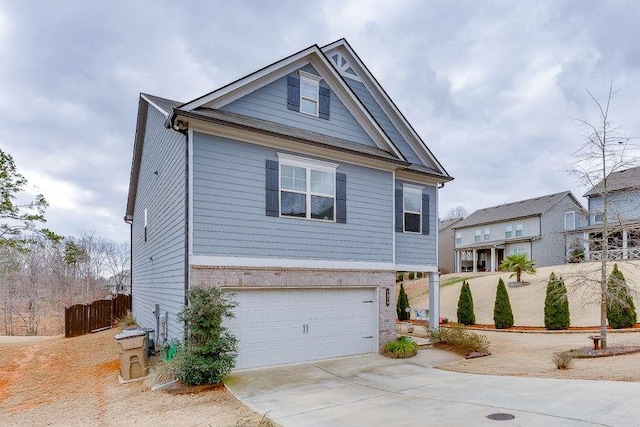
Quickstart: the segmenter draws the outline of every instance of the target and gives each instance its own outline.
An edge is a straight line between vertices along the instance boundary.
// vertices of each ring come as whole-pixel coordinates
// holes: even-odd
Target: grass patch
[[[383,355],[392,358],[406,358],[415,356],[417,353],[417,344],[408,337],[404,336],[400,336],[396,340],[387,342],[385,345]]]
[[[486,336],[475,333],[461,327],[453,327],[449,328],[441,328],[437,330],[428,330],[429,338],[434,342],[442,344],[456,353],[466,356],[473,352],[482,353],[488,352],[489,342]]]
[[[137,326],[137,321],[135,315],[129,310],[127,310],[127,313],[121,317],[116,319],[116,325],[121,328],[135,326]]]
[[[451,277],[444,281],[440,282],[440,287],[441,289],[445,287],[451,286],[461,282],[465,280],[470,280],[479,277],[481,277],[481,275],[473,275],[475,276],[471,276],[461,277],[455,276]]]
[[[145,384],[150,387],[156,384],[162,384],[167,383],[176,379],[177,360],[178,359],[174,358],[170,360],[161,360],[153,366],[150,370],[148,378],[145,380]]]
[[[563,370],[570,369],[572,365],[574,357],[571,351],[566,352],[560,352],[554,353],[554,357],[553,360],[558,370]]]

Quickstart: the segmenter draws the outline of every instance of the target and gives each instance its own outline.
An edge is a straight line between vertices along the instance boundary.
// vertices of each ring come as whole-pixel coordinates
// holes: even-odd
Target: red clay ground
[[[152,425],[178,424],[185,426],[213,425],[218,426],[238,425],[245,426],[259,425],[263,417],[246,408],[222,387],[215,388],[195,394],[171,395],[167,393],[150,391],[141,381],[127,384],[118,384],[119,364],[116,343],[113,337],[118,330],[113,329],[74,338],[53,337],[49,339],[14,343],[8,342],[12,337],[0,339],[0,425],[121,425],[125,424]]]

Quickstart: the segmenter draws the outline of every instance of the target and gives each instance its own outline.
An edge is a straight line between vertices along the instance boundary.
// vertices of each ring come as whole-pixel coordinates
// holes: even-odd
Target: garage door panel
[[[233,310],[237,318],[225,320],[225,325],[239,339],[238,349],[239,353],[236,363],[237,369],[289,363],[375,352],[377,340],[377,305],[374,301],[375,288],[339,289],[270,289],[233,291],[238,306]]]

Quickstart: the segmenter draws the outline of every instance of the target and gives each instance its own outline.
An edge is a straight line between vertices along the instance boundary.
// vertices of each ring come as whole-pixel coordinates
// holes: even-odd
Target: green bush
[[[442,327],[437,330],[432,329],[427,332],[431,341],[445,344],[449,346],[455,351],[460,354],[467,355],[472,352],[487,352],[489,347],[489,342],[486,336],[469,331],[461,327],[450,327],[444,328]]]
[[[233,317],[232,309],[237,305],[225,295],[220,288],[195,288],[188,292],[189,305],[185,306],[178,316],[179,320],[184,322],[185,334],[185,341],[177,353],[176,357],[177,361],[176,375],[178,379],[189,385],[212,384],[219,383],[227,376],[234,365],[237,354],[237,339],[222,325],[223,319]]]
[[[423,277],[423,273],[421,272],[417,272],[416,274],[416,278],[419,279],[421,279]]]
[[[633,326],[637,321],[637,316],[632,295],[627,285],[623,274],[618,268],[617,264],[614,264],[614,267],[607,281],[607,318],[610,326],[615,329],[626,328]]]
[[[417,344],[408,337],[404,336],[400,336],[396,340],[387,342],[385,345],[384,350],[385,355],[395,358],[405,358],[415,356],[417,353]]]
[[[413,272],[409,272],[408,274],[408,278],[409,280],[413,280],[415,277],[415,273]]]
[[[404,274],[401,272],[397,272],[396,275],[396,283],[398,282],[402,282],[404,277]]]
[[[508,293],[502,278],[500,278],[498,283],[494,308],[494,322],[496,329],[503,329],[513,327],[514,321],[512,310]]]
[[[558,330],[567,329],[570,325],[570,318],[569,305],[567,295],[567,290],[562,277],[557,278],[552,271],[547,285],[544,312],[544,321],[546,329],[551,330]]]
[[[401,284],[400,287],[396,309],[398,319],[402,321],[405,320],[409,320],[410,316],[410,312],[405,311],[409,306],[409,302],[408,297],[404,289],[403,284]]]
[[[463,281],[459,298],[458,302],[457,313],[458,323],[465,325],[471,325],[475,324],[475,317],[473,304],[473,300],[469,285],[466,281]]]

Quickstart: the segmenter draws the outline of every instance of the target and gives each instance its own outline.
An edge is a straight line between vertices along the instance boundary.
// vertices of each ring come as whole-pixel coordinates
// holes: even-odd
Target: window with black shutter
[[[299,78],[291,75],[287,76],[287,108],[299,112],[327,120],[330,118],[330,95],[331,91],[328,87],[320,85],[321,77],[316,75],[299,70],[298,72]]]

